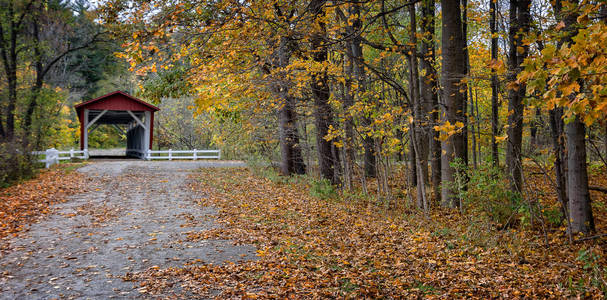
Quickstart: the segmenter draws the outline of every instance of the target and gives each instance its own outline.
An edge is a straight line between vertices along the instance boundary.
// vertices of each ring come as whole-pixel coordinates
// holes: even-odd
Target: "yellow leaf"
[[[523,48],[525,47],[517,46],[517,48],[516,48],[518,53],[520,54],[524,53],[525,49]]]
[[[564,96],[568,96],[572,94],[574,92],[578,92],[580,88],[579,84],[578,83],[574,81],[574,82],[565,85],[561,85],[559,89],[562,91],[563,95]]]

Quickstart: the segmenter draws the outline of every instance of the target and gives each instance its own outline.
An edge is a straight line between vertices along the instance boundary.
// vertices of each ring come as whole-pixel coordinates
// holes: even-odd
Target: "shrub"
[[[557,227],[561,225],[564,218],[562,211],[560,207],[550,207],[545,209],[544,208],[543,213],[544,217],[549,224],[555,227]]]
[[[473,215],[495,223],[502,227],[507,227],[512,225],[514,221],[521,221],[520,217],[524,217],[525,205],[522,203],[520,195],[511,193],[504,174],[499,169],[495,168],[489,164],[483,164],[478,168],[473,170],[467,169],[461,160],[457,160],[451,164],[456,171],[453,187],[457,195],[461,199],[462,209]]]
[[[578,257],[575,259],[583,263],[583,269],[590,277],[590,283],[594,286],[600,289],[605,296],[607,293],[607,267],[601,264],[601,256],[597,254],[591,249],[582,248],[578,253]]]
[[[312,179],[311,181],[310,194],[315,197],[322,199],[330,199],[334,198],[337,194],[335,187],[331,184],[329,180],[325,179]]]

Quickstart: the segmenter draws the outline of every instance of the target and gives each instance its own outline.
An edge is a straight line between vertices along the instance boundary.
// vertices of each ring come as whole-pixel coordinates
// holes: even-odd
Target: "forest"
[[[282,175],[311,173],[344,190],[351,190],[360,177],[362,188],[368,193],[366,178],[376,178],[379,202],[410,201],[427,215],[433,206],[460,208],[468,186],[479,186],[475,180],[502,178],[506,186],[495,200],[532,210],[536,209],[525,172],[541,172],[552,179],[551,192],[555,192],[570,234],[595,232],[588,177],[588,167],[605,165],[607,153],[606,98],[604,48],[606,6],[602,1],[441,1],[354,1],[216,1],[107,1],[99,9],[99,19],[115,34],[126,38],[120,56],[128,61],[131,70],[142,76],[155,73],[158,79],[141,87],[140,93],[160,96],[193,95],[195,114],[212,115],[222,126],[214,137],[217,144],[257,154],[276,163]],[[399,165],[405,165],[406,199],[398,199],[390,185]],[[505,226],[513,220],[498,220]]]
[[[326,208],[344,204],[332,220],[346,232],[342,219],[358,222],[390,222],[389,228],[377,229],[385,239],[389,232],[415,231],[395,220],[399,220],[427,233],[419,244],[444,239],[448,248],[472,244],[485,249],[504,243],[510,246],[502,253],[518,265],[550,260],[552,254],[579,266],[577,275],[545,273],[562,285],[549,292],[536,289],[547,282],[535,281],[529,293],[515,297],[606,296],[607,276],[605,245],[607,234],[607,2],[603,0],[252,0],[106,0],[93,2],[50,0],[0,0],[0,152],[0,186],[32,177],[37,167],[28,151],[43,149],[76,147],[79,136],[73,104],[115,90],[123,90],[162,107],[154,149],[218,147],[229,159],[246,160],[252,173],[226,174],[221,176],[247,178],[251,185],[269,184],[284,197],[292,196],[288,186],[306,190],[314,203],[323,203],[317,215],[311,212],[308,218],[331,218]],[[358,282],[334,281],[343,294],[320,293],[320,297],[403,297],[386,285],[372,288],[376,272]],[[108,128],[92,138],[98,147],[115,147],[123,137]],[[250,204],[265,214],[290,205],[280,202],[269,204],[251,195]],[[233,191],[239,215],[256,214],[245,207],[246,193],[238,183]],[[429,287],[416,278],[415,292],[425,296],[445,288],[444,281]],[[212,271],[223,280],[235,280],[227,274],[246,272],[242,266]],[[219,197],[213,205],[233,210],[235,204]],[[352,261],[333,273],[354,274]],[[370,268],[397,277],[387,264]],[[480,287],[473,295],[496,296]],[[231,183],[232,179],[209,188],[214,190]],[[303,295],[288,289],[282,296]],[[151,271],[157,277],[177,274]],[[462,296],[457,290],[443,295]],[[538,255],[533,248],[549,249]],[[288,268],[298,268],[291,260]]]

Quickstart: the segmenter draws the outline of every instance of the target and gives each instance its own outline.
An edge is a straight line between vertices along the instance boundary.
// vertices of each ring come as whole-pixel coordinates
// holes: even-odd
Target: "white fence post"
[[[74,150],[72,147],[69,152],[70,156],[70,158],[71,160],[74,156]]]
[[[45,168],[49,168],[51,164],[51,149],[47,149],[45,153]]]
[[[218,152],[218,160],[221,160],[221,149],[219,149]]]
[[[195,148],[193,151],[193,160],[196,160],[197,158],[197,151]]]
[[[169,149],[168,152],[169,157],[169,161],[173,160],[172,159],[172,149]]]
[[[52,164],[58,164],[59,162],[59,151],[54,148],[51,148],[53,153],[53,160]]]
[[[51,149],[47,149],[46,152],[45,167],[48,168],[54,164],[58,163],[59,162],[58,157],[59,156],[58,151],[54,148],[49,148]]]

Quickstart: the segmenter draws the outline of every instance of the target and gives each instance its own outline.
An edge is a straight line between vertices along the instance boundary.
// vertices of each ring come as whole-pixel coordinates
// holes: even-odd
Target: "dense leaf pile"
[[[181,268],[153,268],[141,273],[130,274],[128,280],[139,281],[142,291],[155,294],[178,284],[191,294],[221,297],[280,298],[373,297],[401,298],[414,296],[437,297],[473,297],[478,298],[501,297],[541,297],[556,298],[576,296],[599,298],[604,296],[600,283],[605,280],[605,239],[567,245],[565,233],[559,229],[547,232],[549,246],[542,235],[532,230],[498,230],[475,225],[455,212],[435,210],[429,219],[417,214],[405,214],[396,210],[389,211],[365,201],[324,200],[310,196],[305,181],[275,182],[259,177],[244,169],[216,170],[202,170],[196,187],[201,189],[209,196],[199,200],[200,205],[212,205],[219,208],[218,220],[223,228],[188,235],[189,239],[229,238],[241,243],[257,244],[259,260],[221,265],[190,263]]]

